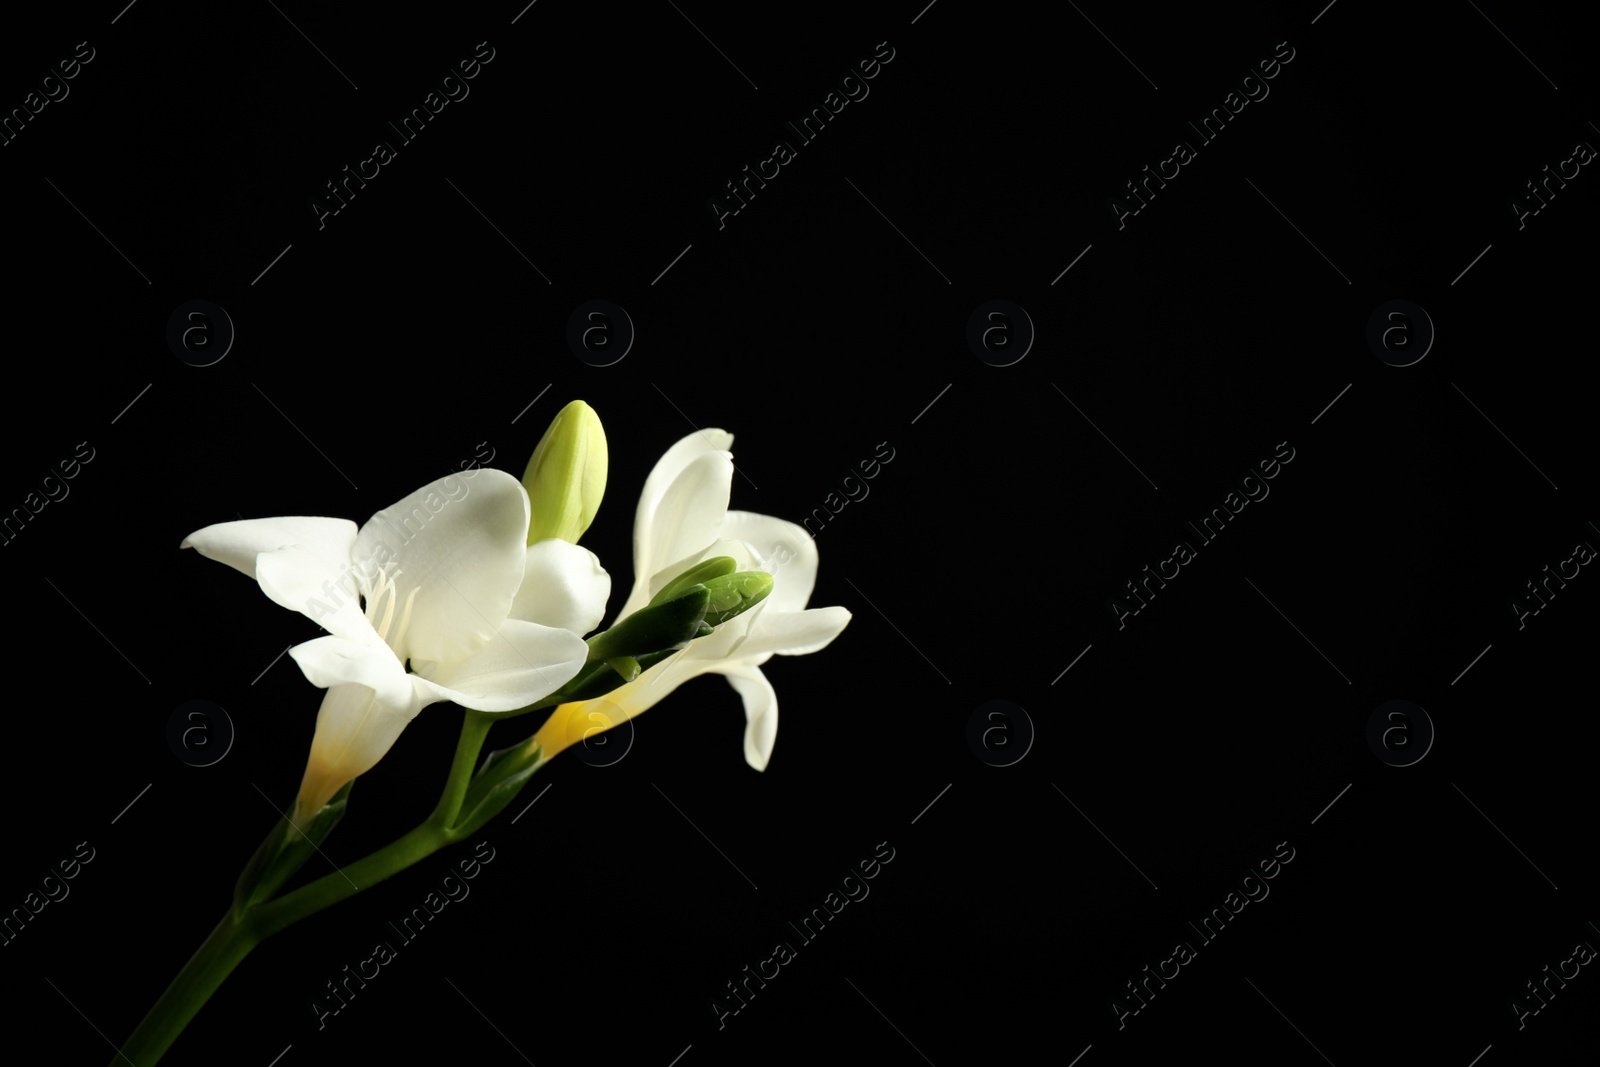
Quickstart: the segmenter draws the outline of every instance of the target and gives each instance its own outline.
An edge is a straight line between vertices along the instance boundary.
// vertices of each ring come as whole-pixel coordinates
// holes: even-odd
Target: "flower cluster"
[[[555,706],[531,742],[543,762],[586,736],[636,716],[697,674],[722,673],[743,699],[747,722],[744,750],[749,766],[764,770],[772,753],[778,721],[778,699],[760,667],[774,654],[803,655],[829,645],[851,618],[843,607],[807,608],[817,572],[817,548],[801,527],[773,517],[728,509],[732,476],[731,435],[721,430],[696,431],[667,450],[645,482],[634,523],[634,585],[609,629],[590,637],[604,615],[612,581],[596,555],[576,544],[598,511],[607,472],[607,444],[598,419],[588,406],[577,400],[559,414],[534,452],[523,480],[492,468],[439,479],[378,512],[364,525],[334,518],[288,517],[220,523],[190,533],[181,545],[250,575],[273,602],[316,620],[328,633],[289,650],[311,683],[326,689],[295,811],[297,825],[319,813],[346,785],[375,766],[422,708],[446,700],[484,714],[506,715]]]

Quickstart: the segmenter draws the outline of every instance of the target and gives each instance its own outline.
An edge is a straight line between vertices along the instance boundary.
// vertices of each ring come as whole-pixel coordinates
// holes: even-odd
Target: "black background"
[[[1589,45],[1559,5],[1437,5],[1424,16],[1373,3],[1192,7],[906,5],[454,5],[413,11],[113,1],[8,23],[0,52],[6,110],[86,39],[94,59],[1,151],[10,371],[3,435],[7,514],[85,440],[94,459],[0,550],[11,621],[4,909],[84,840],[96,851],[69,889],[1,949],[11,1043],[59,1062],[104,1063],[221,914],[239,868],[297,786],[320,695],[280,651],[319,633],[234,572],[176,547],[192,529],[239,517],[369,514],[488,448],[515,475],[559,407],[585,398],[603,418],[612,448],[608,497],[586,542],[626,591],[636,493],[658,455],[697,426],[735,433],[734,507],[801,521],[886,443],[894,459],[816,534],[822,564],[811,606],[844,604],[854,621],[826,651],[768,663],[783,717],[769,769],[745,766],[740,699],[715,675],[693,681],[639,719],[627,758],[605,769],[560,757],[482,837],[496,857],[456,902],[320,1030],[310,1001],[424,898],[468,847],[441,854],[269,941],[243,963],[162,1062],[306,1065],[428,1053],[488,1063],[810,1061],[1139,1063],[1184,1053],[1295,1062],[1545,1063],[1591,1051],[1599,981],[1587,967],[1520,1030],[1510,1003],[1599,929],[1593,868],[1593,579],[1586,568],[1520,629],[1510,601],[1599,531],[1590,438],[1595,178],[1587,166],[1519,230],[1513,199],[1595,130]],[[435,705],[353,793],[351,813],[308,874],[353,861],[416,824],[436,799],[461,712]],[[1225,531],[1122,628],[1109,602],[1284,441],[1295,457]],[[722,228],[707,203],[883,41],[894,53],[868,87]],[[1120,1029],[1113,1004],[1281,841],[1294,851],[1270,888]],[[1294,58],[1122,229],[1109,202],[1285,40]],[[568,314],[591,298],[626,307],[638,337],[621,363],[591,367],[564,342]],[[226,359],[194,368],[165,344],[168,315],[193,298],[225,307],[238,334]],[[1020,363],[991,367],[966,345],[968,315],[993,298],[1025,307],[1038,336]],[[1438,337],[1421,363],[1389,366],[1365,342],[1368,315],[1394,298],[1425,307]],[[167,718],[195,698],[226,708],[237,735],[221,763],[188,767],[166,745]],[[1368,716],[1392,698],[1423,706],[1437,735],[1421,763],[1389,767],[1366,742]],[[1035,737],[1020,763],[992,767],[967,743],[970,717],[991,699],[1023,707]],[[409,145],[388,130],[483,40],[495,57]],[[810,945],[789,930],[883,842],[895,857]],[[798,956],[721,1028],[711,1002],[783,939]],[[397,157],[320,227],[311,201],[383,139]],[[495,728],[491,748],[528,735],[521,718]]]

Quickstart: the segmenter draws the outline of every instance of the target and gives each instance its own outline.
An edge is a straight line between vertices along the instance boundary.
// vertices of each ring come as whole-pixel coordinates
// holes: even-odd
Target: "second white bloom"
[[[635,584],[617,619],[621,620],[644,607],[668,583],[705,558],[731,556],[741,571],[766,571],[774,579],[771,593],[758,605],[601,698],[560,705],[534,738],[549,757],[600,729],[611,727],[648,709],[687,680],[704,673],[723,674],[742,699],[747,721],[743,751],[750,767],[764,771],[774,748],[778,722],[778,700],[760,667],[775,654],[798,655],[820,651],[849,623],[852,614],[843,607],[805,608],[817,579],[818,556],[814,541],[801,526],[771,516],[727,510],[734,471],[731,454],[732,434],[709,428],[683,438],[665,453],[646,480],[636,515],[634,539]]]

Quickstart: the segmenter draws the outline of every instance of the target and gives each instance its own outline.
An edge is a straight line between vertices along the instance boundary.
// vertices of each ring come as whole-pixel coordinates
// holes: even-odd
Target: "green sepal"
[[[705,585],[695,585],[672,600],[635,612],[608,630],[588,639],[590,660],[608,660],[623,657],[638,657],[676,646],[699,635],[711,596]]]
[[[474,832],[489,821],[514,800],[543,761],[542,749],[526,741],[509,748],[492,752],[470,783],[451,831],[454,836],[464,836]]]
[[[604,695],[617,688],[620,683],[615,670],[605,660],[598,660],[588,664],[552,698],[558,704],[587,700]]]
[[[270,900],[316,851],[344,815],[349,794],[354,783],[352,779],[312,819],[304,829],[295,828],[287,816],[282,817],[268,834],[247,864],[236,885],[234,899],[236,912]]]
[[[647,606],[652,607],[665,603],[680,596],[692,586],[706,583],[713,579],[732,574],[737,570],[737,564],[733,557],[721,556],[705,560],[686,571],[663,587],[651,600]]]
[[[681,651],[681,649],[669,649],[637,658],[643,670],[647,670]]]
[[[478,770],[469,784],[469,788],[466,796],[470,798],[473,786],[487,776],[501,772],[505,768],[496,769],[498,765],[522,752],[528,746],[524,743],[509,748],[492,751]],[[467,799],[463,800],[463,810],[467,810],[468,806]]]
[[[630,656],[610,658],[604,662],[621,676],[624,682],[632,682],[640,675],[641,669],[637,660]]]

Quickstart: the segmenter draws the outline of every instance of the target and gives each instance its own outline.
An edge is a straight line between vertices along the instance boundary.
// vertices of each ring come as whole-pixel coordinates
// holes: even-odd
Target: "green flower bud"
[[[653,607],[681,596],[689,587],[731,574],[738,568],[736,562],[732,557],[722,556],[706,560],[692,567],[666,585],[653,597],[648,606]]]
[[[576,544],[596,515],[604,493],[608,467],[608,450],[604,431],[594,410],[581,400],[572,401],[557,414],[533,452],[522,481],[530,497],[531,517],[527,544],[553,537]]]
[[[627,617],[608,630],[588,638],[589,660],[620,660],[625,657],[638,657],[673,648],[699,635],[711,595],[704,585],[696,585],[675,599],[659,605],[647,607]],[[627,673],[623,668],[615,668],[620,673]]]
[[[714,627],[720,625],[750,609],[765,599],[773,587],[773,578],[765,572],[755,571],[735,573],[712,579],[704,583],[709,595],[708,605],[704,616],[704,623]]]

